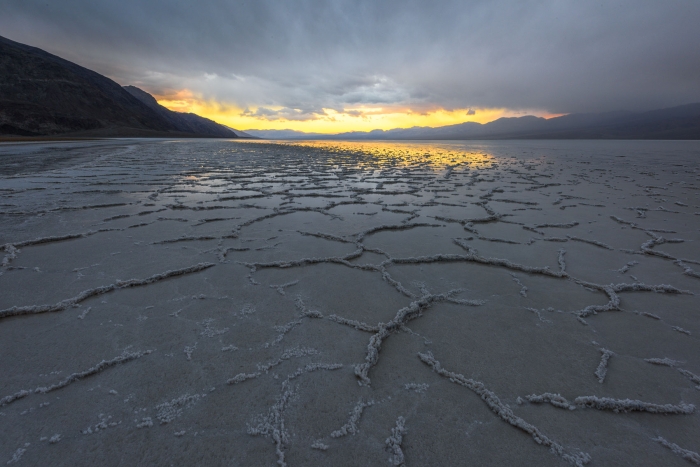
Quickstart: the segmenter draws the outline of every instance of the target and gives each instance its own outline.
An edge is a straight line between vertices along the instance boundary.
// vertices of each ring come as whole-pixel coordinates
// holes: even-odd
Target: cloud
[[[320,118],[329,118],[328,114],[322,109],[310,110],[312,109],[301,109],[283,108],[275,110],[263,107],[258,107],[254,112],[247,108],[239,115],[246,117],[253,117],[270,121],[282,120],[293,121],[303,121],[316,120]]]
[[[438,2],[419,0],[300,0],[296,1],[166,0],[64,0],[55,3],[36,0],[4,0],[0,4],[0,31],[3,36],[47,50],[108,75],[123,84],[134,84],[160,94],[186,88],[203,99],[256,109],[261,118],[329,118],[322,109],[342,110],[363,105],[401,106],[412,109],[443,108],[448,110],[474,108],[540,109],[554,113],[652,108],[700,101],[700,29],[696,24],[700,14],[700,2],[685,0],[618,0],[614,2],[564,2],[556,0],[445,0]]]
[[[470,108],[467,112],[466,115],[471,116],[476,114],[476,111],[475,110]]]

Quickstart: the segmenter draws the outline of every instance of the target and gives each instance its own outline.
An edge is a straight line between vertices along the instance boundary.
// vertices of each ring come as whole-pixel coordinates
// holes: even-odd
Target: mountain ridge
[[[170,110],[159,104],[153,96],[137,87],[130,85],[122,86],[127,92],[145,104],[166,120],[179,131],[225,138],[232,137],[239,137],[234,130],[201,116],[191,113],[178,112]]]
[[[679,106],[638,112],[624,111],[572,114],[547,119],[530,115],[521,117],[503,117],[488,123],[467,122],[439,127],[423,127],[401,128],[360,132],[347,132],[334,134],[306,133],[293,130],[246,130],[250,135],[271,139],[331,139],[376,140],[400,139],[427,140],[437,139],[452,140],[497,139],[700,139],[700,102]]]
[[[121,136],[154,137],[215,137],[238,138],[234,130],[194,114],[182,114],[171,111],[162,106],[149,94],[142,90],[132,93],[114,81],[91,70],[35,47],[19,43],[0,36],[0,135],[26,136],[101,137]]]

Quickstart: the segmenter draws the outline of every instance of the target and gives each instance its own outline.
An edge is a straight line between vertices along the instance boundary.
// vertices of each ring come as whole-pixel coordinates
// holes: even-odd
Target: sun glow
[[[451,125],[467,122],[487,123],[502,117],[516,117],[526,115],[534,115],[547,118],[557,116],[539,111],[516,111],[500,108],[480,108],[448,109],[432,106],[405,106],[399,105],[371,106],[359,105],[345,108],[339,111],[334,109],[324,109],[306,113],[300,109],[287,109],[279,107],[252,107],[243,109],[236,105],[203,100],[188,90],[181,90],[167,95],[155,96],[159,103],[169,109],[180,112],[191,112],[239,130],[256,129],[260,130],[277,129],[287,129],[315,133],[338,133],[356,131],[387,130],[395,128],[432,127]]]

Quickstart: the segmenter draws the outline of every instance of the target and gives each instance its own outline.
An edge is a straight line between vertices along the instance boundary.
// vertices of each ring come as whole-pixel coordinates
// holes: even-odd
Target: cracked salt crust
[[[0,216],[0,346],[4,384],[0,426],[14,437],[0,440],[8,461],[49,463],[56,448],[77,452],[73,433],[84,432],[101,448],[120,451],[127,461],[136,465],[134,442],[147,434],[153,463],[199,462],[182,438],[188,432],[230,463],[368,465],[387,463],[385,445],[394,464],[459,464],[466,453],[478,463],[499,455],[504,463],[615,463],[608,453],[625,452],[624,462],[665,465],[699,461],[691,427],[677,420],[695,420],[700,386],[697,311],[700,218],[690,208],[700,206],[700,170],[697,166],[697,142],[561,142],[433,143],[126,141],[62,143],[67,160],[18,174],[25,153],[49,161],[59,148],[51,142],[0,151]],[[459,423],[436,421],[442,411],[464,414],[475,400],[501,419],[490,434],[507,444],[514,426],[534,437],[531,448],[495,453],[477,428],[465,439]],[[533,411],[565,409],[557,425],[525,422]],[[69,454],[66,463],[99,463],[90,450]],[[605,423],[575,417],[585,410],[602,410]],[[639,410],[646,413],[634,435],[624,429]],[[271,439],[274,449],[251,443],[248,433]],[[90,390],[84,379],[99,380],[110,392]],[[150,351],[130,351],[96,364],[103,355],[117,355],[129,345]],[[35,410],[37,394],[56,396]],[[453,382],[477,394],[446,390]],[[447,371],[425,350],[430,349],[453,371]],[[97,302],[102,323],[91,319]],[[30,448],[24,439],[47,440]],[[52,379],[59,369],[70,377]],[[454,448],[436,449],[440,440]],[[590,438],[603,449],[591,449]]]

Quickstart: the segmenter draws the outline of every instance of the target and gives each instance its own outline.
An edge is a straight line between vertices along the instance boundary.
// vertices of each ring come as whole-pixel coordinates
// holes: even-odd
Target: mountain
[[[137,87],[128,85],[123,87],[123,89],[153,110],[161,117],[170,123],[177,131],[211,136],[215,137],[234,138],[239,136],[236,131],[228,127],[219,124],[211,120],[192,113],[185,113],[172,111],[159,104],[154,97]]]
[[[471,122],[439,127],[420,127],[386,130],[374,130],[367,132],[350,132],[331,135],[314,133],[306,133],[290,130],[246,130],[250,135],[271,139],[338,139],[361,140],[455,140],[490,139],[700,139],[700,103],[642,112],[632,112],[624,111],[600,113],[572,114],[548,119],[532,116],[501,118],[485,124]]]
[[[256,139],[260,139],[259,137],[253,136],[245,132],[226,126],[229,130],[233,131],[237,136],[241,138]]]
[[[216,137],[237,138],[235,132],[210,120],[191,114],[183,114],[170,111],[159,105],[152,96],[136,88],[129,91],[107,77],[39,49],[0,37],[0,135],[38,136],[43,135],[84,136],[166,136],[189,137]]]

